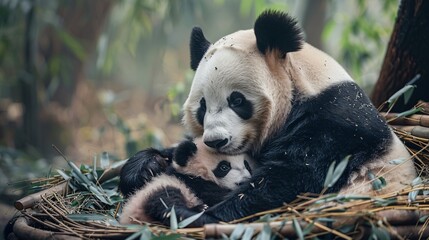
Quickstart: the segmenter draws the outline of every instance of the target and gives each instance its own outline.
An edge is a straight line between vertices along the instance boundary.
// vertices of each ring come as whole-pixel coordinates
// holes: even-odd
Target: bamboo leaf
[[[296,218],[293,218],[293,227],[297,235],[300,240],[304,240],[304,235],[301,227]]]
[[[397,199],[396,198],[388,199],[382,199],[376,198],[378,199],[375,199],[374,205],[378,207],[383,207],[396,204],[397,203]]]
[[[409,192],[408,196],[408,200],[411,204],[411,202],[415,202],[416,201],[416,197],[417,197],[419,191],[412,191],[410,192]]]
[[[397,165],[401,164],[407,160],[406,158],[400,158],[396,159],[389,161],[389,164]]]
[[[178,222],[177,217],[176,215],[174,205],[171,209],[170,214],[170,229],[174,231],[176,231],[178,228]]]
[[[334,169],[335,167],[336,161],[333,161],[330,166],[328,170],[327,174],[325,178],[324,184],[324,188],[328,188],[330,183],[332,182]]]
[[[335,219],[324,217],[320,217],[322,218],[317,218],[317,221],[320,222],[326,222],[324,223],[331,222],[335,222]]]
[[[245,231],[242,237],[242,240],[251,240],[253,236],[254,232],[254,228],[250,227],[246,227]]]
[[[75,221],[79,221],[83,222],[90,221],[107,221],[116,220],[110,216],[98,214],[88,214],[80,213],[78,214],[67,214],[66,216],[71,219]]]
[[[134,233],[126,238],[125,240],[132,240],[142,236],[145,234],[146,234],[148,228],[147,226],[143,226],[143,228],[139,231]],[[127,226],[127,228],[135,229],[135,227],[136,227],[140,228],[140,224],[139,226],[133,225],[129,225],[131,226]],[[145,239],[150,239],[151,236],[150,236],[147,238]]]
[[[377,191],[382,189],[385,185],[380,178],[377,178],[370,170],[368,173],[368,177],[372,182],[372,186],[373,190]],[[383,179],[384,181],[384,178]],[[385,181],[384,182],[385,184]]]
[[[153,237],[152,236],[151,240],[169,240],[184,239],[182,235],[178,234],[170,234],[168,235],[164,235]]]
[[[95,195],[99,200],[106,204],[111,205],[112,205],[112,202],[101,192],[97,189],[97,187],[91,185],[90,187],[89,185],[89,191]]]
[[[302,232],[304,236],[308,235],[310,232],[311,234],[311,232],[314,227],[315,221],[313,221],[305,227]]]
[[[414,89],[411,89],[411,90],[404,93],[404,104],[407,104],[412,95]],[[409,85],[417,87],[418,86],[414,85],[415,82],[420,79],[421,75],[419,74],[417,74],[412,80],[407,83],[407,85]]]
[[[268,224],[264,224],[262,231],[260,233],[257,238],[259,240],[270,240],[271,238],[271,233],[272,231],[269,225]]]
[[[372,224],[371,223],[372,227],[372,232],[370,238],[370,239],[383,240],[390,240],[390,236],[388,232],[383,228],[377,227]]]
[[[229,238],[232,240],[240,239],[240,238],[243,233],[245,229],[245,226],[242,224],[238,224],[234,229]]]
[[[145,226],[142,231],[140,236],[140,240],[143,240],[152,239],[153,235],[150,229],[146,226]]]
[[[413,186],[419,185],[422,184],[422,180],[421,177],[417,177],[414,179],[413,180],[411,184]]]
[[[328,187],[332,187],[338,180],[341,176],[346,168],[349,160],[350,159],[350,155],[348,155],[337,165],[333,173],[333,176],[331,181]]]
[[[201,212],[185,219],[179,223],[178,224],[178,228],[184,228],[188,226],[188,225],[192,223],[199,218],[204,214],[204,211]]]
[[[408,91],[404,92],[404,104],[407,104],[409,101],[413,93],[414,89],[415,88],[412,88]]]
[[[64,172],[64,171],[58,169],[56,170],[58,173],[64,180],[68,181],[71,177]]]
[[[352,224],[348,225],[345,225],[341,226],[338,230],[343,233],[348,233],[354,230],[355,229],[355,225],[351,225]]]
[[[399,118],[409,116],[422,111],[424,109],[420,107],[415,108],[417,107],[415,107],[411,109],[400,113],[396,115],[396,118]]]
[[[422,223],[426,222],[427,218],[428,220],[429,215],[424,215],[426,216],[423,216],[419,218],[419,222]]]
[[[79,168],[72,162],[67,160],[68,165],[71,167],[72,171],[77,177],[81,182],[82,183],[83,183],[89,186],[91,183],[87,178],[87,177],[83,175]]]
[[[387,102],[390,108],[395,101],[396,103],[396,101],[399,97],[407,92],[411,91],[412,94],[412,91],[417,87],[414,85],[407,85],[405,86],[399,90],[388,99]]]

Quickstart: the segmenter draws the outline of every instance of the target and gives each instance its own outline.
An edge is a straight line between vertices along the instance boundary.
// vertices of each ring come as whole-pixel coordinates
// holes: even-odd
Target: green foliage
[[[91,194],[103,203],[109,206],[114,207],[117,203],[122,201],[122,198],[118,192],[117,193],[118,178],[111,180],[100,185],[98,183],[98,176],[103,174],[100,171],[100,175],[96,173],[96,166],[91,167],[83,164],[79,168],[72,162],[66,159],[65,159],[71,170],[67,173],[63,171],[58,171],[59,174],[64,177],[65,180],[69,180],[69,187],[75,191],[78,191],[84,195],[86,191],[86,193]],[[109,189],[107,183],[111,183],[111,181],[114,181],[113,188]],[[89,202],[90,206],[93,203]],[[109,185],[112,186],[112,184]]]
[[[377,190],[376,191],[380,190],[386,186],[387,184],[387,183],[383,177],[378,177],[373,173],[370,170],[368,173],[368,179],[371,181],[373,190]]]
[[[204,214],[204,211],[189,217],[185,219],[178,223],[178,228],[184,228],[191,224],[192,223]]]
[[[335,167],[336,162],[334,160],[331,164],[328,170],[327,174],[325,178],[324,187],[327,188],[331,187],[336,183],[343,173],[347,166],[348,162],[350,158],[350,155],[348,155],[336,166]]]
[[[398,1],[391,0],[381,1],[360,0],[351,2],[337,1],[330,1],[330,15],[323,31],[322,38],[330,53],[343,65],[348,69],[356,81],[362,86],[367,87],[375,82],[383,59],[385,50],[391,33],[398,6]],[[350,9],[346,11],[341,11],[341,9]]]
[[[16,97],[10,94],[19,92],[19,79],[24,76],[41,81],[38,85],[38,92],[41,97],[42,103],[49,100],[49,99],[55,91],[60,82],[71,82],[70,74],[76,69],[71,69],[73,57],[83,60],[87,57],[81,41],[74,36],[61,24],[61,20],[57,12],[59,6],[67,3],[64,1],[42,1],[22,0],[6,1],[0,1],[0,67],[0,89],[5,90],[0,92],[0,97]],[[26,47],[31,54],[39,53],[39,40],[43,32],[45,34],[52,29],[53,37],[57,37],[59,41],[71,54],[63,54],[53,55],[48,58],[36,61],[36,57],[28,58]],[[25,66],[34,65],[34,72],[26,72]],[[39,60],[42,56],[37,56]]]
[[[265,10],[268,9],[272,9],[276,10],[287,11],[288,7],[288,4],[284,1],[280,1],[260,0],[241,0],[240,9],[240,14],[243,15],[247,15],[251,14],[255,17],[257,16]]]

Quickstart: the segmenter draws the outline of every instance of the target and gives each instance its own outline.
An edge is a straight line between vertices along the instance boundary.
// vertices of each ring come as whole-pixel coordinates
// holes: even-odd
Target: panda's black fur
[[[168,148],[161,150],[156,149],[152,148],[149,148],[144,150],[140,151],[128,159],[122,168],[120,174],[120,178],[119,189],[122,194],[126,198],[133,194],[136,190],[141,188],[154,177],[166,171],[167,166],[172,162],[174,148]]]
[[[169,225],[169,214],[173,206],[177,215],[182,216],[187,216],[191,214],[205,210],[208,206],[212,206],[222,201],[227,194],[238,187],[236,181],[243,182],[250,178],[251,169],[249,164],[253,164],[250,159],[246,155],[234,156],[227,156],[213,152],[207,151],[202,142],[198,141],[187,140],[180,143],[175,150],[172,159],[172,163],[166,167],[164,172],[152,177],[150,180],[143,183],[143,187],[132,193],[125,204],[119,221],[123,224],[133,223],[135,221],[158,222]],[[197,226],[210,219],[207,215],[192,223]],[[233,178],[224,178],[229,174],[235,174]],[[224,181],[234,181],[233,184],[226,185]],[[221,167],[230,166],[226,170]],[[157,156],[160,152],[155,152]],[[240,171],[238,175],[236,171]]]
[[[191,61],[190,65],[192,70],[196,70],[198,66],[199,62],[206,52],[210,45],[210,42],[207,41],[200,27],[194,27],[192,31],[190,42],[191,56]]]

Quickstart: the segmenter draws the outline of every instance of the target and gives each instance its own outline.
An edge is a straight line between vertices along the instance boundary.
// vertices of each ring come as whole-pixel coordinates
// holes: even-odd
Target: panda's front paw
[[[131,195],[137,190],[141,188],[154,177],[164,172],[169,164],[171,163],[172,155],[173,150],[170,148],[162,150],[158,150],[153,148],[149,148],[141,151],[137,153],[129,159],[124,165],[121,170],[120,177],[119,189],[125,197],[129,197]]]

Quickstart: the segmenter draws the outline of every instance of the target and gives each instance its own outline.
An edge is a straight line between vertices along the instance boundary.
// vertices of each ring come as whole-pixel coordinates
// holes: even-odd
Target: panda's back
[[[361,88],[351,81],[345,81],[330,86],[317,95],[309,97],[295,95],[290,112],[282,128],[272,137],[265,142],[258,157],[264,165],[269,167],[276,166],[284,167],[285,172],[292,171],[300,171],[315,175],[305,184],[308,191],[318,193],[323,189],[323,182],[331,162],[335,161],[338,163],[347,156],[351,156],[347,167],[341,178],[337,182],[329,191],[358,192],[368,193],[371,188],[371,184],[367,184],[366,188],[360,188],[363,182],[368,183],[368,173],[377,176],[383,175],[387,183],[391,182],[391,188],[398,189],[398,182],[410,183],[415,176],[410,158],[408,153],[379,114]],[[398,158],[409,159],[403,166],[396,166],[388,162]],[[398,179],[394,169],[400,170],[402,179]]]

